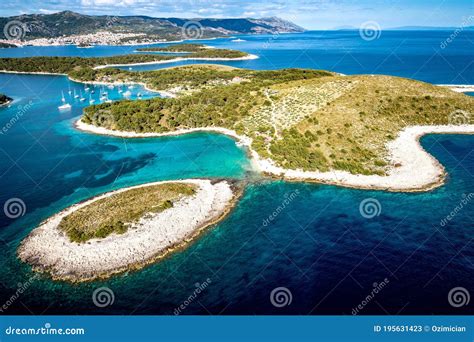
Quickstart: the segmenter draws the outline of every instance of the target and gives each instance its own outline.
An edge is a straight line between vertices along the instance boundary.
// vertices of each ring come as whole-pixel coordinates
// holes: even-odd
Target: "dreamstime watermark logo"
[[[177,307],[173,310],[174,315],[180,315],[191,303],[195,301],[198,296],[209,286],[212,281],[209,277],[204,282],[195,284],[195,289],[189,297],[185,300]]]
[[[270,294],[270,301],[272,305],[278,308],[280,308],[291,305],[293,298],[291,291],[288,288],[284,287],[278,287],[274,289],[273,289]]]
[[[453,208],[449,214],[440,221],[440,226],[444,227],[445,226],[462,210],[463,210],[468,203],[473,199],[474,199],[474,193],[471,193],[467,194],[463,194],[461,199],[459,203]]]
[[[26,282],[17,284],[17,288],[14,294],[9,297],[6,301],[0,308],[0,312],[2,313],[8,309],[15,301],[19,299],[22,294],[28,289],[35,280],[39,278],[39,274],[34,274],[33,276],[29,278]]]
[[[451,289],[448,294],[448,301],[451,306],[457,308],[468,305],[470,301],[470,295],[469,291],[465,288],[461,287],[456,287],[452,289]]]
[[[22,199],[18,198],[11,198],[5,202],[3,207],[4,213],[7,217],[11,219],[15,219],[19,217],[24,216],[26,212],[26,205],[24,201]]]
[[[359,206],[359,211],[360,213],[364,218],[371,219],[381,214],[382,208],[381,204],[377,199],[373,198],[367,198],[362,201],[361,202]]]
[[[382,33],[380,25],[377,22],[373,21],[367,21],[363,23],[362,23],[359,29],[359,33],[362,39],[366,41],[372,41],[377,39],[380,38],[380,37]]]
[[[2,135],[7,133],[9,129],[13,127],[30,109],[32,106],[33,102],[31,100],[25,105],[19,105],[17,110],[15,114],[0,130],[0,134]]]
[[[442,42],[440,43],[440,47],[441,49],[445,49],[448,45],[454,41],[460,33],[464,31],[465,28],[471,25],[474,21],[474,15],[470,15],[470,16],[464,19],[460,26],[453,31],[448,38],[447,38]]]
[[[461,110],[455,110],[455,111],[449,114],[448,119],[449,124],[454,125],[465,125],[470,123],[471,119],[471,113]]]
[[[201,23],[197,21],[188,21],[183,25],[182,30],[182,35],[183,39],[187,40],[190,39],[200,39],[203,35],[203,31],[204,31],[203,27]]]
[[[284,194],[285,198],[281,203],[267,218],[263,220],[262,224],[265,228],[267,226],[292,202],[295,198],[299,196],[300,192],[298,189],[294,191],[290,193],[288,193]]]
[[[109,28],[114,25],[118,22],[119,18],[115,16],[108,16],[107,15],[106,20],[105,26]]]
[[[373,283],[373,288],[369,294],[352,310],[352,315],[357,315],[360,311],[364,309],[366,305],[368,305],[376,296],[379,293],[388,285],[390,279],[386,278],[384,280],[379,283]]]
[[[3,31],[4,35],[7,40],[19,40],[23,39],[28,31],[28,28],[26,24],[18,20],[14,20],[7,22],[7,23],[4,27]]]
[[[106,287],[102,287],[95,289],[92,295],[92,300],[94,304],[95,305],[100,308],[106,307],[113,304],[115,300],[115,296],[113,291],[110,288]]]

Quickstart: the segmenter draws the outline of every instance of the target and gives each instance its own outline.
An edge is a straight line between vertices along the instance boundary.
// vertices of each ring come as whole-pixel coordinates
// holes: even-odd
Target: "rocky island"
[[[31,264],[35,270],[48,273],[55,279],[77,282],[107,277],[124,271],[140,268],[162,257],[189,242],[207,227],[217,222],[227,214],[239,195],[235,187],[227,181],[216,181],[194,179],[153,183],[112,191],[66,209],[42,223],[22,242],[18,252],[20,259]]]

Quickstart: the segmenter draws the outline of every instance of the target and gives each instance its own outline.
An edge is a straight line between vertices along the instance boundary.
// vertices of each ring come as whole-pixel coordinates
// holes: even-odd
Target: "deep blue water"
[[[422,145],[446,166],[450,176],[446,185],[429,193],[411,194],[356,190],[324,185],[280,182],[248,177],[249,164],[245,154],[230,138],[213,134],[196,134],[173,138],[131,140],[85,134],[74,129],[73,124],[86,104],[69,97],[68,90],[86,93],[82,84],[74,83],[61,76],[0,75],[0,91],[16,99],[10,107],[0,109],[0,127],[7,127],[0,136],[0,205],[11,198],[19,198],[26,204],[26,215],[17,219],[10,219],[1,212],[0,219],[0,303],[5,303],[33,274],[28,266],[17,261],[16,249],[20,241],[42,220],[61,209],[99,193],[126,186],[158,180],[197,177],[227,177],[250,181],[238,206],[228,217],[187,248],[150,267],[105,281],[76,285],[52,281],[45,277],[34,280],[23,295],[9,306],[6,313],[61,314],[170,314],[192,294],[198,284],[210,279],[209,286],[183,310],[183,314],[349,314],[372,291],[374,283],[380,284],[387,277],[387,285],[361,310],[361,314],[463,314],[472,312],[472,305],[454,309],[446,300],[450,289],[461,286],[474,292],[473,204],[470,200],[445,226],[440,223],[474,190],[474,137],[455,135],[425,136]],[[217,46],[238,47],[261,56],[258,60],[228,64],[255,68],[292,67],[315,67],[349,73],[376,72],[413,77],[437,83],[474,83],[472,64],[472,37],[462,36],[441,52],[445,58],[431,57],[445,32],[406,33],[400,32],[384,32],[379,40],[371,42],[360,41],[352,32],[315,32],[302,35],[281,35],[263,45],[270,37],[244,37],[245,43],[233,43],[228,40],[214,40],[207,43]],[[116,47],[99,47],[90,49],[26,47],[18,50],[0,50],[3,55],[12,53],[62,55],[82,54],[101,55],[122,53],[124,49]],[[101,285],[111,288],[115,295],[114,305],[99,309],[92,303],[92,292]],[[278,287],[287,287],[292,293],[292,303],[282,308],[273,307],[269,299],[271,291]],[[378,200],[381,206],[381,214],[371,219],[361,217],[359,203],[368,197]],[[60,112],[61,90],[73,107],[70,112]],[[290,197],[290,204],[267,224],[269,216]],[[122,98],[117,89],[105,89],[112,100]],[[131,98],[142,92],[144,98],[155,96],[136,86]],[[400,47],[396,57],[387,57],[397,42]],[[449,63],[454,68],[435,67],[438,63]]]

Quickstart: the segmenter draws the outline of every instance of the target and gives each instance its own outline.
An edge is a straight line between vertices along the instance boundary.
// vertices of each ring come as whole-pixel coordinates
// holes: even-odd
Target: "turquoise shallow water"
[[[19,283],[28,284],[25,294],[10,304],[6,313],[63,314],[172,314],[185,302],[184,314],[349,314],[379,284],[387,279],[385,288],[362,309],[361,314],[469,314],[469,307],[453,308],[447,301],[448,290],[458,286],[474,290],[473,205],[471,200],[462,205],[474,190],[474,137],[456,135],[426,136],[421,143],[447,167],[449,177],[446,185],[430,193],[410,194],[355,190],[323,185],[279,182],[260,179],[249,173],[249,164],[244,152],[228,137],[212,134],[195,134],[179,137],[134,140],[92,135],[76,131],[72,125],[85,105],[69,97],[68,90],[85,93],[84,85],[68,81],[64,76],[0,75],[0,90],[16,99],[10,107],[0,109],[0,127],[9,127],[0,136],[0,204],[11,198],[20,198],[26,205],[25,215],[14,220],[0,214],[0,302],[5,303],[19,287]],[[18,244],[39,222],[65,207],[99,193],[126,186],[164,179],[177,179],[191,177],[225,177],[250,181],[242,199],[230,216],[184,250],[150,267],[105,281],[76,285],[52,281],[45,277],[29,281],[33,274],[28,266],[19,262],[15,255]],[[352,36],[318,38],[301,35],[296,40],[307,40],[312,52],[290,63],[291,39],[284,38],[272,43],[273,64],[291,66],[307,66],[314,53],[330,56],[342,44],[352,47],[353,53],[364,53],[375,61],[388,51],[384,46],[360,48],[358,40]],[[397,64],[398,71],[382,65],[380,72],[401,75],[415,74],[417,55],[426,54],[440,36],[422,36],[417,39],[422,51],[412,48],[416,37],[409,38],[405,51],[406,59],[413,58],[413,64]],[[472,50],[448,49],[447,53],[465,81],[472,82],[470,69],[461,68],[472,56]],[[103,308],[94,306],[92,292],[102,285],[114,290],[114,304]],[[287,287],[293,299],[290,305],[279,308],[271,304],[270,294],[276,287]],[[380,215],[371,219],[364,218],[359,211],[360,202],[370,198],[380,202]],[[452,77],[437,67],[417,74],[440,83],[453,83]],[[252,52],[269,37],[249,37],[242,47]],[[73,106],[71,112],[61,112],[56,108],[61,102],[61,90]],[[74,47],[38,51],[42,54],[70,54]],[[208,287],[189,302],[198,285],[206,282]],[[122,98],[117,89],[105,89],[112,100]],[[156,96],[136,86],[131,98],[142,92],[144,97]],[[119,48],[97,48],[104,54],[121,53]],[[343,64],[358,71],[358,63],[347,60]],[[446,224],[442,224],[454,209],[458,213]],[[269,67],[261,57],[256,68]],[[215,40],[213,44],[225,46],[231,42]],[[26,48],[22,53],[33,53],[34,49]],[[80,49],[94,53],[94,49]]]

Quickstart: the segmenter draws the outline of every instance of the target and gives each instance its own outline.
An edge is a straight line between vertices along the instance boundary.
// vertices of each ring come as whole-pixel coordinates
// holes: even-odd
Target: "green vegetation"
[[[197,52],[207,48],[206,47],[206,46],[202,44],[189,44],[185,43],[187,44],[179,44],[171,45],[164,47],[158,46],[160,47],[154,47],[140,48],[136,50],[138,51],[151,52]]]
[[[190,196],[195,193],[195,186],[192,184],[176,183],[166,183],[156,185],[137,188],[118,193],[106,198],[100,199],[78,210],[63,218],[59,225],[59,229],[63,230],[73,242],[84,242],[90,239],[97,238],[104,238],[113,233],[121,234],[125,233],[132,224],[137,223],[140,219],[148,214],[157,213],[172,207],[174,202],[185,196]]]
[[[193,58],[239,58],[247,56],[248,54],[244,52],[234,50],[224,49],[206,48],[206,46],[201,44],[178,44],[165,47],[156,47],[140,48],[136,51],[148,52],[185,53],[192,53],[192,55],[186,57]]]
[[[203,71],[203,67],[188,67],[156,71],[146,76],[163,86],[188,83],[196,90],[173,99],[156,99],[140,101],[126,101],[102,104],[86,108],[82,119],[87,123],[116,130],[143,132],[165,132],[185,128],[218,126],[232,129],[253,139],[252,148],[265,158],[271,158],[281,167],[313,171],[344,170],[356,174],[384,174],[387,166],[387,156],[386,143],[396,137],[402,128],[412,125],[428,125],[449,124],[451,114],[459,110],[474,113],[474,98],[447,89],[408,79],[384,76],[335,76],[327,72],[292,69],[273,71],[223,70]],[[240,78],[241,82],[217,82],[216,80],[228,80]],[[207,79],[206,75],[214,77],[214,81]]]
[[[0,94],[0,105],[6,104],[7,103],[13,100],[9,97],[1,93]]]
[[[7,43],[1,42],[0,43],[0,48],[17,48],[17,45]]]

